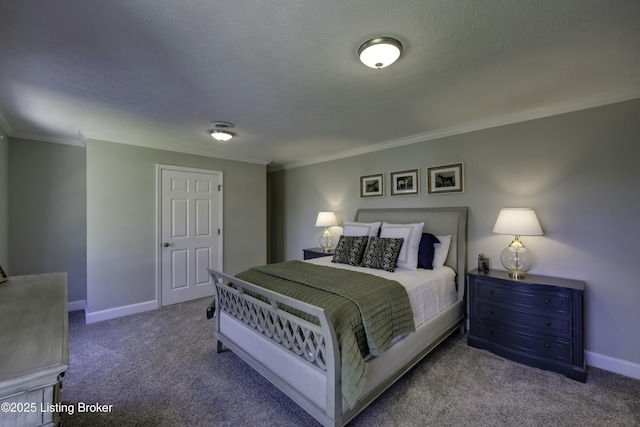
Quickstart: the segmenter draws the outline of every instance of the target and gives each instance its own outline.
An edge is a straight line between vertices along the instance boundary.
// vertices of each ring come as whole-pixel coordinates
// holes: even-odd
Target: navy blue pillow
[[[430,233],[422,233],[422,237],[420,242],[418,254],[418,268],[433,269],[434,247],[434,243],[440,243],[436,236]]]

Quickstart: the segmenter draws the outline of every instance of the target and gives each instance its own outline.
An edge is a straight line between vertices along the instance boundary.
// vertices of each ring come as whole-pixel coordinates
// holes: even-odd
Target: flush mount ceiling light
[[[229,140],[233,137],[233,133],[221,130],[213,130],[215,131],[211,131],[211,136],[215,139],[222,142],[225,142]]]
[[[219,142],[226,142],[236,135],[228,130],[231,129],[235,126],[231,123],[227,122],[213,122],[212,124],[213,128],[210,132],[211,136]]]
[[[386,67],[396,61],[400,56],[402,52],[402,45],[398,40],[388,37],[378,37],[370,40],[364,43],[359,49],[358,54],[361,61],[362,62],[369,67],[378,69]]]

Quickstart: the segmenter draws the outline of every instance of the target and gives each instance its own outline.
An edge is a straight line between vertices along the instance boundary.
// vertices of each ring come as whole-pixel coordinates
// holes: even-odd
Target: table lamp
[[[331,235],[329,228],[331,226],[339,225],[338,224],[336,216],[334,212],[319,212],[317,217],[315,227],[325,227],[324,230],[319,239],[319,243],[322,248],[325,252],[330,252],[332,246]]]
[[[494,233],[501,234],[514,235],[515,238],[508,247],[503,250],[500,257],[500,260],[503,266],[509,273],[509,277],[516,279],[524,279],[526,276],[526,272],[530,270],[532,266],[532,258],[519,237],[524,236],[543,235],[542,230],[534,210],[529,208],[503,208],[500,212],[493,229]]]

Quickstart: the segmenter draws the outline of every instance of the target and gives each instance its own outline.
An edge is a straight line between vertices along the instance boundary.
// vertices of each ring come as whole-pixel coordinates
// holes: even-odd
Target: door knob
[[[169,245],[168,241],[167,243],[166,241],[164,244],[163,242],[163,247],[168,247]]]

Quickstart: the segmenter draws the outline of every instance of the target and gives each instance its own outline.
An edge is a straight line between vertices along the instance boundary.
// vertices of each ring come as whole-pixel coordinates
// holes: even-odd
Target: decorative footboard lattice
[[[278,308],[275,301],[268,304],[227,285],[228,284],[216,284],[219,308],[234,317],[242,321],[249,326],[299,356],[316,365],[326,371],[325,339],[321,328],[294,315]]]
[[[344,424],[339,419],[342,413],[341,367],[339,347],[334,326],[323,309],[266,289],[218,271],[208,269],[214,280],[215,286],[216,308],[214,313],[216,352],[222,351],[222,344],[227,346],[289,396],[323,424],[332,426]],[[321,374],[321,379],[315,377],[319,384],[323,384],[319,390],[321,398],[316,392],[313,397],[297,388],[301,385],[300,378],[294,379],[286,369],[278,357],[265,359],[262,352],[256,348],[274,347],[290,354],[308,366],[313,372]],[[242,336],[251,341],[257,339],[259,334],[269,340],[256,346],[239,344],[238,338]],[[249,335],[257,334],[252,339],[238,330],[246,328]]]

